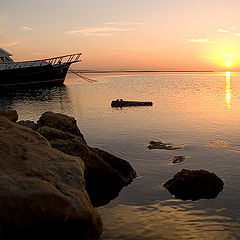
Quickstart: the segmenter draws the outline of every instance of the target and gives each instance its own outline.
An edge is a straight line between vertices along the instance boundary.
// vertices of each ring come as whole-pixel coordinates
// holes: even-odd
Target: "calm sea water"
[[[240,101],[240,73],[174,74],[131,74],[114,75],[88,75],[99,82],[91,84],[84,82],[73,75],[68,75],[64,87],[57,87],[45,89],[32,89],[16,90],[9,92],[1,91],[0,100],[0,108],[7,109],[14,109],[18,111],[20,120],[38,120],[42,113],[49,110],[74,116],[89,145],[99,147],[129,161],[138,173],[138,178],[130,185],[122,190],[119,196],[107,205],[99,208],[104,224],[104,230],[101,240],[116,239],[120,240],[185,239],[240,239]],[[214,199],[209,200],[187,201],[176,199],[161,185],[183,168],[188,169],[203,169],[216,173],[224,182],[224,190]],[[118,109],[110,108],[111,101],[118,98],[133,100],[153,101],[153,107],[137,107]],[[146,147],[151,139],[183,146],[182,150],[150,150]],[[185,156],[187,160],[176,164],[172,163],[173,156]]]

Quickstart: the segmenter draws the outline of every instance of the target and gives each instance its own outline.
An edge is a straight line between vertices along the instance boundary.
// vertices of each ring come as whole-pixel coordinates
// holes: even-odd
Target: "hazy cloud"
[[[235,33],[235,37],[236,36],[240,37],[240,33]]]
[[[221,54],[221,56],[240,56],[240,53],[223,53],[225,54]]]
[[[142,22],[122,22],[118,21],[120,22],[114,21],[112,22],[107,22],[103,24],[107,25],[111,25],[124,26],[139,25],[146,25],[146,23]]]
[[[196,43],[214,43],[214,42],[206,38],[207,39],[201,38],[197,39],[188,39],[188,41]]]
[[[68,34],[73,35],[77,35],[81,34],[87,36],[102,36],[111,35],[115,33],[123,33],[123,32],[127,33],[135,31],[133,28],[127,27],[90,27],[86,28],[75,29],[65,32]]]
[[[0,42],[0,46],[7,47],[15,46],[16,45],[20,43],[20,41],[8,41],[10,42],[7,42],[3,43],[5,42]]]
[[[24,26],[20,28],[20,30],[25,31],[32,31],[33,29],[27,26]]]
[[[147,24],[143,22],[133,22],[117,21],[113,21],[111,22],[106,22],[101,26],[87,27],[75,29],[70,30],[66,32],[67,34],[74,35],[79,35],[79,34],[87,36],[105,36],[112,35],[116,33],[127,33],[136,32],[138,29],[137,25],[138,26],[142,26]]]
[[[224,33],[228,33],[230,31],[220,28],[216,30],[218,31],[216,32]]]

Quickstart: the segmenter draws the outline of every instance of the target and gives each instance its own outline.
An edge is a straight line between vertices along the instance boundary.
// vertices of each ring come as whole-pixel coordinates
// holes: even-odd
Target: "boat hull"
[[[22,68],[11,69],[1,70],[0,73],[0,87],[17,87],[29,85],[50,85],[63,84],[64,81],[69,68],[71,64],[72,63],[63,63],[65,64],[51,65],[38,66]]]

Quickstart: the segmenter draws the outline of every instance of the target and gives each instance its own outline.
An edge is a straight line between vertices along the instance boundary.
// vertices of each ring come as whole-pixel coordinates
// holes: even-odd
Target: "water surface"
[[[132,73],[115,75],[102,74],[89,76],[96,79],[97,83],[86,83],[72,74],[68,75],[64,87],[56,87],[44,89],[32,89],[16,90],[9,92],[1,91],[0,100],[0,108],[7,109],[17,109],[20,120],[38,120],[42,113],[49,110],[74,116],[89,145],[99,147],[129,161],[138,173],[138,178],[121,192],[119,196],[107,205],[99,208],[104,224],[103,240],[118,239],[132,240],[143,239],[240,239],[240,213],[239,209],[240,195],[239,189],[240,183],[240,77],[238,73],[151,74],[147,73],[137,74]],[[224,182],[224,190],[214,199],[204,199],[196,201],[183,201],[174,197],[161,185],[183,168],[188,169],[203,169],[216,173]],[[129,100],[153,101],[153,107],[132,107],[119,109],[111,108],[111,101],[118,98]],[[179,150],[148,150],[147,145],[152,140],[184,146]],[[173,164],[172,160],[176,156],[186,156],[185,161]]]

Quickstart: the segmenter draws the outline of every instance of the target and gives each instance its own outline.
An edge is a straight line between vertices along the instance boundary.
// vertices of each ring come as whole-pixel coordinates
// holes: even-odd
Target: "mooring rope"
[[[92,83],[94,82],[98,82],[96,80],[88,78],[79,74],[70,68],[69,67],[69,71],[72,73],[73,73],[84,80]]]

